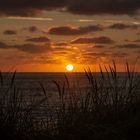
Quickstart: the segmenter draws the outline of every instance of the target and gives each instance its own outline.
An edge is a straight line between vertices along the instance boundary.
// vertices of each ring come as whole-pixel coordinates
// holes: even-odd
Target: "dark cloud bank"
[[[108,14],[119,15],[123,14],[132,15],[137,13],[140,8],[140,0],[87,0],[89,1],[81,0],[1,0],[0,3],[0,15],[4,15],[9,16],[7,15],[18,16],[35,16],[39,14],[44,10],[54,10],[58,9],[64,11],[70,12],[76,14],[92,15],[99,14]]]

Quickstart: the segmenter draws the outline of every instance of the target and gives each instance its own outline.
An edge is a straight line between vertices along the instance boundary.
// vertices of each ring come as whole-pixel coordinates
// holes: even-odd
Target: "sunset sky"
[[[112,64],[112,60],[115,60],[118,67],[118,71],[123,71],[124,64],[127,60],[130,64],[134,64],[137,60],[137,71],[140,71],[140,62],[139,58],[140,54],[140,0],[0,0],[0,67],[1,71],[11,71],[15,70],[23,72],[61,72],[66,71],[65,66],[70,63],[74,65],[74,72],[83,71],[86,67],[90,66],[93,71],[98,71],[97,67],[99,64],[104,65]]]

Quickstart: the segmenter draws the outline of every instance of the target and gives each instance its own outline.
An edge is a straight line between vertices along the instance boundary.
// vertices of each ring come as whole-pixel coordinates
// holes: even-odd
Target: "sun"
[[[68,64],[66,67],[66,70],[69,71],[73,71],[74,67],[72,64]]]

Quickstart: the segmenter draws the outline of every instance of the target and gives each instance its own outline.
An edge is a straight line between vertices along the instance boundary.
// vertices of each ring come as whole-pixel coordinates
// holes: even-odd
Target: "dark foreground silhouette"
[[[54,140],[58,139],[65,140],[127,140],[137,139],[140,138],[140,95],[139,86],[140,80],[138,76],[135,80],[135,74],[132,70],[131,73],[127,64],[127,72],[125,77],[121,80],[119,80],[118,75],[115,64],[110,69],[110,73],[106,68],[106,73],[104,74],[101,69],[100,75],[103,78],[99,79],[90,70],[84,72],[89,82],[89,88],[86,93],[83,93],[77,85],[77,89],[72,89],[67,76],[64,76],[65,80],[64,84],[60,84],[55,81],[53,81],[57,88],[59,97],[56,107],[52,107],[51,102],[47,96],[44,84],[40,83],[44,96],[39,99],[32,100],[32,102],[27,102],[25,96],[23,96],[22,92],[17,90],[14,81],[17,73],[13,73],[13,77],[11,79],[11,83],[7,89],[3,91],[3,83],[4,79],[1,72],[0,75],[0,138],[8,139],[13,140]],[[45,109],[44,119],[39,119],[39,117],[34,113],[36,108],[40,108],[42,104],[46,106]]]

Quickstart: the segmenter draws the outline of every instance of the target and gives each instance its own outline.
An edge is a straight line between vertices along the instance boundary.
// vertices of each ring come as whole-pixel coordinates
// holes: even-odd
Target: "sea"
[[[87,73],[22,73],[16,72],[18,73],[2,73],[2,75],[0,79],[0,95],[1,93],[5,94],[5,92],[15,92],[15,91],[23,95],[26,101],[29,105],[33,104],[42,100],[47,96],[48,101],[52,106],[53,107],[57,105],[58,105],[59,93],[58,86],[59,84],[60,89],[64,91],[64,87],[68,87],[68,84],[71,89],[72,90],[78,93],[82,93],[84,94],[89,92],[90,86],[88,78],[86,74]],[[140,94],[140,73],[134,73],[134,82],[139,85],[137,88],[137,93]],[[43,113],[42,115],[44,108],[46,108],[46,104],[41,104],[40,103],[39,112],[37,108],[36,114],[39,116],[44,117]],[[128,74],[126,73],[117,73],[118,77],[118,78],[122,82],[125,78],[128,79]],[[92,73],[97,80],[103,79],[101,73]],[[104,73],[105,76],[108,76],[107,73]],[[121,86],[121,82],[120,81],[120,84]]]
[[[13,84],[16,88],[18,91],[22,92],[26,95],[33,95],[31,96],[38,95],[43,95],[43,93],[42,86],[43,86],[49,98],[56,98],[58,95],[58,88],[56,85],[57,82],[60,86],[61,87],[68,82],[72,89],[73,88],[79,87],[82,90],[87,88],[89,84],[88,83],[88,79],[85,74],[86,73],[16,73],[14,76],[14,73],[2,73],[2,76],[3,88],[6,89],[10,86],[13,81]]]
[[[14,87],[20,92],[22,91],[25,95],[43,95],[42,84],[49,98],[55,98],[57,95],[58,97],[58,88],[55,83],[56,81],[60,86],[62,88],[65,82],[65,86],[69,81],[69,85],[74,89],[78,88],[79,89],[82,91],[86,91],[89,87],[90,86],[88,78],[85,72],[77,73],[22,73],[18,72],[14,74],[15,73],[2,73],[2,81],[0,77],[0,85],[3,84],[3,88],[5,89],[9,87],[12,82],[13,82]],[[126,73],[117,73],[118,79],[123,81],[125,77],[126,78],[128,79],[128,74]],[[134,73],[134,82],[140,82],[140,73]],[[92,73],[97,80],[103,79],[101,73]],[[105,73],[103,74],[107,77],[108,76],[107,73]],[[110,77],[112,77],[111,75],[110,73]],[[1,87],[2,89],[2,86]]]

